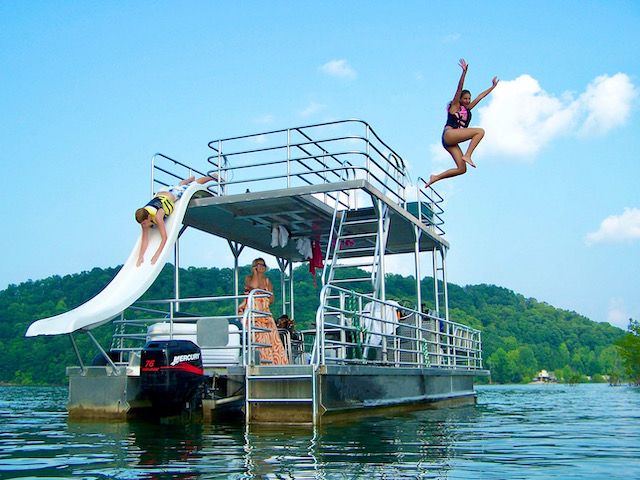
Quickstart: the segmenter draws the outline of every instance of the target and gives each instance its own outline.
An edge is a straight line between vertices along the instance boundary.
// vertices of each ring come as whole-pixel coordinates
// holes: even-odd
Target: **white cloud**
[[[578,102],[583,110],[588,114],[581,128],[580,133],[585,134],[602,134],[626,122],[630,114],[633,99],[639,94],[626,74],[619,73],[611,77],[604,75],[596,78],[587,88],[585,92],[579,97]]]
[[[538,81],[530,75],[524,74],[513,80],[500,82],[497,88],[491,94],[486,105],[478,108],[476,123],[486,130],[486,134],[477,153],[481,155],[494,154],[508,156],[512,158],[532,158],[551,142],[559,137],[575,135],[584,136],[605,134],[612,129],[627,122],[633,101],[638,95],[638,91],[626,74],[618,73],[612,76],[603,75],[596,78],[587,86],[584,92],[577,96],[567,91],[558,97],[543,90]]]
[[[626,330],[628,325],[630,316],[628,314],[624,302],[621,298],[612,298],[610,301],[609,308],[607,314],[607,322],[615,326],[622,328]]]
[[[332,60],[326,63],[320,67],[320,71],[330,76],[351,80],[355,79],[357,76],[356,72],[349,64],[346,59],[340,59],[336,60]]]
[[[445,43],[453,43],[457,41],[462,37],[459,33],[453,33],[447,35],[442,38],[442,42]]]
[[[300,112],[301,117],[308,117],[313,115],[325,109],[327,107],[324,105],[313,101],[309,103],[307,107]]]
[[[486,154],[491,152],[508,155],[523,156],[530,156],[536,153],[555,137],[565,134],[573,128],[575,120],[574,107],[570,104],[564,106],[561,100],[543,91],[537,80],[528,75],[523,75],[512,81],[502,81],[495,90],[488,105],[479,109],[480,125],[487,131],[482,145],[482,153]]]
[[[597,231],[587,234],[585,240],[588,245],[599,243],[608,243],[626,241],[640,240],[640,208],[625,208],[621,215],[612,215],[604,219],[601,223]]]

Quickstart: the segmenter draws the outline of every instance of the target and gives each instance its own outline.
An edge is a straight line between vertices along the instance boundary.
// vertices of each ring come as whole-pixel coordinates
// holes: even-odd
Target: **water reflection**
[[[143,422],[117,423],[68,423],[65,411],[66,389],[0,387],[0,478],[159,479],[163,478],[198,479],[272,479],[431,478],[448,479],[479,478],[640,478],[640,389],[586,385],[577,387],[555,386],[480,387],[478,406],[421,411],[399,415],[362,418],[349,422],[324,424],[316,428],[273,428],[245,427],[242,422],[208,424]]]
[[[277,478],[360,478],[373,475],[388,478],[441,478],[446,476],[454,450],[453,445],[460,435],[459,426],[475,422],[478,412],[474,406],[440,410],[432,410],[389,417],[382,416],[363,418],[353,422],[324,424],[319,427],[303,429],[251,427],[246,429],[245,440],[247,472],[252,475],[273,475]]]

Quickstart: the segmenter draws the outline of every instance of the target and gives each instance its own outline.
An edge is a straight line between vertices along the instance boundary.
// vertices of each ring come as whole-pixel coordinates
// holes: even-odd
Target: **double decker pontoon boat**
[[[217,174],[221,182],[205,188],[194,184],[183,196],[167,223],[169,239],[157,266],[135,267],[139,242],[116,277],[101,293],[73,311],[32,323],[26,336],[69,334],[80,365],[66,368],[69,379],[69,412],[72,417],[125,417],[146,411],[160,415],[196,410],[208,417],[221,412],[242,411],[248,423],[317,423],[336,414],[390,407],[413,408],[428,405],[474,403],[473,376],[489,374],[482,366],[480,331],[449,319],[445,258],[449,245],[444,238],[441,197],[419,177],[412,187],[404,160],[362,120],[345,120],[210,141],[211,154],[205,168],[197,168],[157,153],[152,160],[152,192],[192,175]],[[240,256],[245,246],[276,258],[280,273],[281,313],[310,328],[299,331],[278,330],[290,364],[276,366],[261,360],[260,350],[272,346],[255,336],[263,330],[255,320],[269,314],[256,307],[269,292],[256,289],[247,294],[239,287]],[[227,295],[190,298],[180,296],[180,237],[189,227],[227,240],[234,262],[234,279]],[[294,266],[310,260],[322,267],[318,308],[313,319],[296,317]],[[413,264],[415,288],[401,305],[387,295],[385,284],[388,258],[395,255]],[[175,296],[165,300],[139,301],[173,252],[175,271]],[[433,277],[433,304],[428,310],[423,305],[420,277],[425,255]],[[100,358],[91,365],[85,364],[74,337],[87,334],[100,351]],[[102,347],[91,331],[109,321],[115,326],[111,346]],[[238,304],[246,299],[248,307],[239,315]],[[148,251],[153,251],[159,240],[152,238]],[[209,306],[213,316],[200,314]]]

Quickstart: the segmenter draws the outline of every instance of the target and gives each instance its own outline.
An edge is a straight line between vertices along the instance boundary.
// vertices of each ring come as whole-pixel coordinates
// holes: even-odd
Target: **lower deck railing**
[[[320,296],[321,306],[318,310],[315,331],[305,333],[315,336],[312,360],[313,364],[365,364],[404,367],[428,367],[479,370],[483,368],[481,338],[480,331],[462,324],[442,319],[431,314],[404,307],[393,301],[385,302],[356,292],[332,285],[325,285]]]
[[[362,294],[332,285],[325,285],[321,292],[321,306],[317,312],[315,329],[297,331],[278,330],[290,364],[312,364],[316,366],[333,364],[402,367],[424,367],[471,370],[482,370],[481,341],[480,331],[458,323],[444,320],[431,314],[404,307],[395,302],[376,300]],[[247,366],[266,364],[260,360],[260,349],[273,347],[267,342],[257,343],[255,334],[267,330],[256,324],[256,319],[272,314],[255,308],[257,299],[267,296],[268,292],[256,289],[247,295],[156,300],[140,302],[126,311],[115,322],[115,331],[109,353],[110,359],[117,365],[127,365],[134,368],[139,365],[140,352],[147,341],[179,339],[192,341],[201,346],[204,367]],[[247,299],[247,307],[242,316],[237,314],[235,305],[243,299]],[[207,310],[227,313],[212,315],[197,314]]]

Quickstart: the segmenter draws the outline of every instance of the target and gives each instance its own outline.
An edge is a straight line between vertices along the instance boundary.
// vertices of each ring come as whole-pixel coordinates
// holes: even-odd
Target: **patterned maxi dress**
[[[275,322],[270,313],[269,302],[269,298],[254,298],[255,309],[261,312],[269,312],[269,316],[260,316],[256,312],[254,326],[264,328],[269,328],[270,332],[259,332],[254,330],[254,342],[264,344],[270,344],[272,347],[262,347],[258,349],[261,361],[275,365],[287,365],[289,362],[283,345],[280,339]]]

